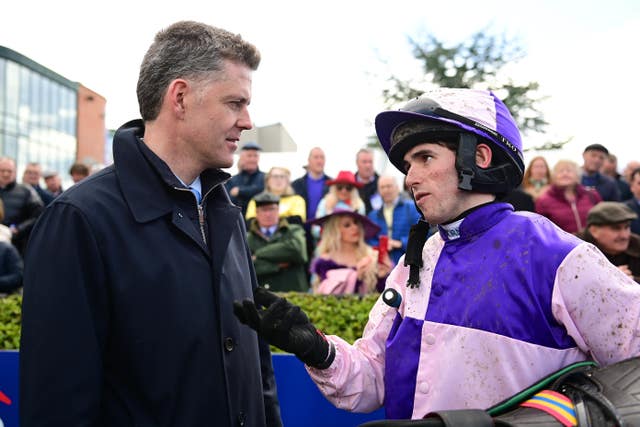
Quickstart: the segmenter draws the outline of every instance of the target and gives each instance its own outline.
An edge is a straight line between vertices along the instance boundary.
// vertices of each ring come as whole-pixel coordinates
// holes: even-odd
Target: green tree
[[[491,90],[505,102],[523,132],[531,131],[542,132],[548,124],[538,108],[538,103],[546,98],[536,95],[540,85],[534,81],[523,84],[517,84],[511,79],[503,75],[503,67],[518,61],[524,57],[524,52],[519,43],[504,36],[499,37],[490,35],[486,29],[473,34],[468,40],[449,46],[432,35],[427,35],[422,42],[409,37],[409,41],[413,55],[422,65],[424,78],[420,81],[406,81],[394,76],[388,78],[389,87],[383,90],[383,98],[390,108],[422,94],[429,86],[461,88],[478,88]]]

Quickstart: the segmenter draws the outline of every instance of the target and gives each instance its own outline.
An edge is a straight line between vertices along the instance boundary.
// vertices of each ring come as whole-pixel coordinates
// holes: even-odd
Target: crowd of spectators
[[[322,147],[310,149],[304,175],[292,178],[289,167],[275,166],[265,173],[259,168],[261,148],[258,143],[250,142],[240,148],[237,173],[225,184],[232,201],[241,208],[246,218],[249,243],[260,285],[273,290],[331,293],[380,291],[390,269],[399,262],[406,249],[410,228],[421,218],[409,194],[401,189],[396,177],[375,170],[373,150],[364,147],[356,152],[354,171],[340,170],[335,178],[325,173],[326,157]],[[536,212],[550,219],[564,230],[596,245],[622,270],[640,280],[640,248],[640,161],[628,161],[621,172],[617,157],[601,144],[592,144],[585,147],[581,165],[570,159],[561,159],[551,165],[542,154],[532,158],[525,170],[521,186],[503,197],[502,201],[511,203],[515,210]],[[29,162],[24,169],[22,183],[17,183],[15,159],[1,157],[0,165],[0,293],[20,289],[24,256],[30,231],[42,210],[64,191],[60,175],[55,171],[44,171],[38,162]],[[68,171],[74,184],[92,173],[91,167],[75,162]],[[344,230],[351,226],[358,230],[356,244],[341,242],[340,227]],[[611,244],[601,243],[597,236],[615,238],[617,247],[624,247],[624,251],[611,254]],[[604,213],[616,213],[608,223],[598,211],[603,201],[615,203],[613,208],[606,203]],[[330,272],[329,265],[347,270]],[[621,205],[627,208],[626,215],[619,214]],[[599,225],[588,219],[598,217]],[[344,282],[336,284],[337,277],[342,277]]]
[[[4,294],[21,290],[23,274],[24,259],[31,230],[44,208],[63,192],[62,179],[57,171],[43,171],[41,165],[37,162],[28,162],[25,166],[20,184],[17,180],[17,171],[15,159],[8,157],[0,157],[0,293]],[[69,170],[69,177],[76,183],[90,174],[90,168],[85,164],[78,162],[72,165]]]
[[[250,197],[246,217],[252,241],[258,240],[259,254],[260,270],[264,270],[264,260],[272,250],[269,241],[273,240],[273,254],[267,278],[259,273],[259,282],[268,288],[282,290],[302,290],[318,293],[357,293],[379,291],[383,288],[385,275],[405,254],[410,227],[421,218],[409,194],[402,192],[396,178],[375,170],[372,151],[366,147],[356,152],[354,171],[340,170],[335,178],[325,174],[326,153],[318,146],[310,150],[305,174],[291,181],[290,169],[283,167],[273,167],[266,176],[264,187],[257,189],[255,177],[259,176],[259,145],[252,143],[241,150],[240,164],[245,151],[250,150],[254,153],[251,173],[239,167],[239,173],[228,182],[227,187],[236,186],[238,194],[253,192],[258,199],[268,193],[279,197],[279,220],[285,220],[285,229],[295,224],[298,235],[303,230],[306,241],[306,252],[295,257],[296,263],[281,262],[275,255],[283,245],[279,238],[265,235],[254,222],[257,203]],[[628,266],[640,264],[640,253],[635,249],[640,238],[640,163],[630,160],[622,173],[618,173],[618,159],[601,144],[592,144],[584,148],[581,165],[572,159],[560,159],[552,165],[541,155],[532,158],[525,171],[522,185],[500,200],[512,204],[515,210],[535,212],[548,218],[564,230],[594,244],[621,270],[634,277],[640,276]],[[608,220],[601,219],[603,215],[597,213],[603,201],[619,208],[625,205],[631,214],[614,216]],[[289,286],[277,276],[290,274],[289,269],[300,269],[300,262],[306,270],[307,282],[301,287],[299,279],[290,281]],[[624,251],[612,253],[611,244],[594,236],[607,236],[616,241],[614,247],[624,247]],[[601,223],[593,223],[594,213]],[[616,210],[605,209],[605,215]],[[349,236],[349,228],[357,231]],[[295,203],[287,200],[296,196]],[[246,187],[236,184],[245,181]]]

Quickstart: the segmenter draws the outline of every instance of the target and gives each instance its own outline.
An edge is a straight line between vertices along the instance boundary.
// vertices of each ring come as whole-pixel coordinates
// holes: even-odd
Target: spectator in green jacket
[[[308,259],[304,229],[299,225],[289,223],[285,218],[279,219],[279,196],[267,192],[263,192],[254,197],[256,208],[256,217],[250,224],[247,237],[259,285],[276,292],[287,291],[299,291],[306,292],[309,288],[306,267]]]

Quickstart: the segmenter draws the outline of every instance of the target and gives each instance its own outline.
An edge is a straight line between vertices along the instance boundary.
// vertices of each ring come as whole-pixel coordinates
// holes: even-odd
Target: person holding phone
[[[380,232],[374,237],[367,240],[368,244],[378,247],[379,251],[388,251],[391,259],[394,265],[398,263],[401,256],[405,253],[409,236],[409,232],[412,225],[416,224],[420,218],[420,214],[412,200],[408,200],[400,196],[400,188],[395,177],[388,175],[383,175],[378,178],[378,192],[382,198],[383,204],[381,208],[371,211],[367,217],[380,227]],[[382,236],[386,236],[386,247],[382,247],[379,240]]]

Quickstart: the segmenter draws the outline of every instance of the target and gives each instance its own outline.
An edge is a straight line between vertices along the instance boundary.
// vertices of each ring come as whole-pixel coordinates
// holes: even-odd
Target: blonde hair
[[[287,185],[284,191],[280,196],[290,196],[295,194],[290,182],[291,178],[291,174],[290,170],[284,167],[274,166],[268,172],[265,178],[265,191],[273,193],[271,186],[269,185],[269,181],[274,172],[275,171],[283,171],[287,178]]]
[[[555,182],[555,178],[560,168],[566,167],[570,167],[575,174],[576,181],[575,182],[577,185],[579,182],[579,167],[577,163],[571,160],[562,159],[557,161],[553,168],[552,173],[552,182]]]
[[[345,215],[337,214],[332,216],[323,224],[321,240],[318,246],[318,254],[322,255],[339,252],[342,248],[341,231],[340,232],[339,221]],[[362,224],[358,219],[354,218],[354,222],[359,227],[360,235],[356,248],[356,258],[358,261],[367,256],[369,256],[373,253],[373,249],[364,241],[364,228]],[[376,289],[378,279],[376,270],[377,260],[374,262],[370,263],[366,271],[362,280],[366,294]],[[314,290],[320,282],[317,277],[313,284]]]
[[[358,211],[365,206],[364,202],[361,198],[358,191],[358,187],[351,185],[353,187],[350,193],[350,202],[349,206],[355,211]],[[336,185],[350,185],[352,184],[348,184],[336,183],[337,184],[330,185],[328,193],[335,197],[335,200],[339,200]]]

